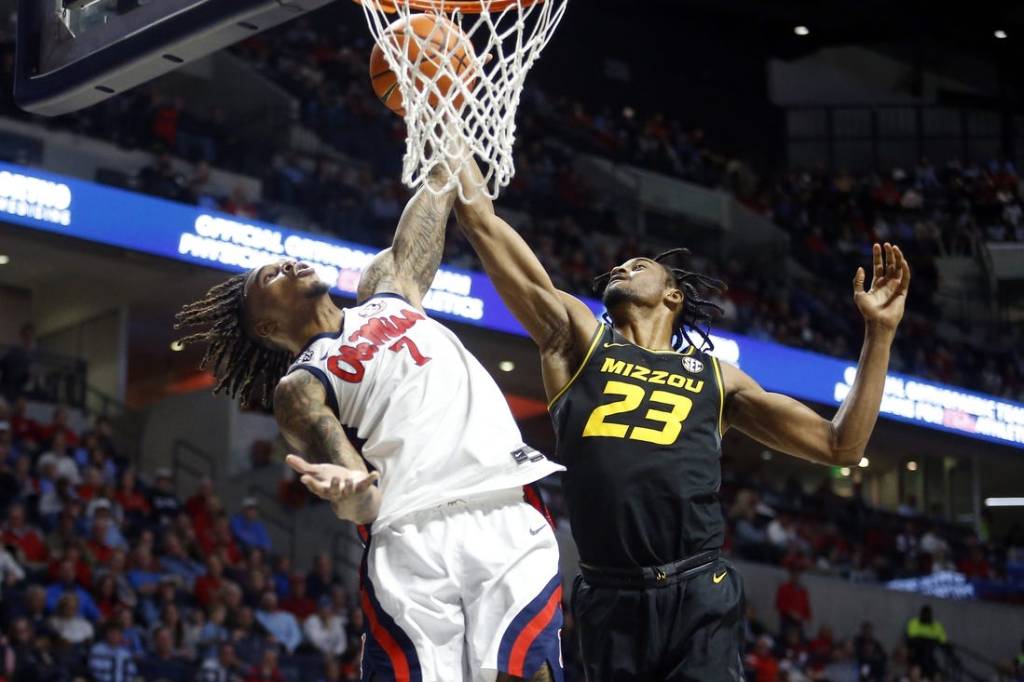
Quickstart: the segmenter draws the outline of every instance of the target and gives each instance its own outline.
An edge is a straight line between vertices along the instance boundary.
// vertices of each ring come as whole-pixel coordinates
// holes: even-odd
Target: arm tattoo
[[[313,461],[335,464],[351,469],[365,470],[365,465],[346,436],[341,424],[326,404],[324,387],[307,371],[299,371],[285,377],[277,386],[274,397],[274,411],[275,417],[287,441]]]
[[[455,199],[455,187],[442,195],[436,195],[426,188],[421,188],[406,207],[395,234],[392,251],[396,273],[417,288],[422,296],[426,293],[435,277],[443,256],[445,240],[445,232]]]

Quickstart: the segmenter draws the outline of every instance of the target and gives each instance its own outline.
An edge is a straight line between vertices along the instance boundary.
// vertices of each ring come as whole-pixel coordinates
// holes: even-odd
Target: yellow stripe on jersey
[[[601,338],[602,338],[605,327],[604,323],[599,322],[597,328],[594,333],[588,350],[578,368],[563,388],[552,398],[548,404],[549,411],[553,406],[568,390],[574,383],[588,363]]]
[[[718,385],[719,385],[720,399],[718,426],[720,437],[724,435],[723,428],[724,396],[724,385],[719,365],[718,359],[713,356],[710,356],[713,364]]]

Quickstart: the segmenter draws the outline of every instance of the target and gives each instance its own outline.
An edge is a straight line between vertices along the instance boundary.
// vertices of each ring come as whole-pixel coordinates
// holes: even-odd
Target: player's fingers
[[[895,257],[892,245],[886,243],[885,248],[886,276],[891,278],[896,276],[898,271],[895,266]]]
[[[286,458],[286,463],[295,471],[300,474],[311,473],[315,470],[313,466],[301,457],[294,454],[289,454]]]
[[[859,267],[856,272],[853,281],[853,290],[854,294],[864,293],[864,285],[866,277],[865,271],[863,267]]]
[[[309,475],[304,475],[300,478],[300,482],[312,493],[318,496],[322,496],[323,492],[322,487],[316,479]]]
[[[370,488],[380,476],[375,471],[355,485],[355,492],[360,493],[364,492]]]
[[[882,248],[880,244],[875,243],[872,250],[873,262],[873,282],[880,279],[884,276],[884,268],[882,256]]]
[[[908,290],[911,278],[911,270],[909,264],[906,259],[903,259],[901,263],[902,267],[902,271],[900,285],[900,293],[904,293]]]

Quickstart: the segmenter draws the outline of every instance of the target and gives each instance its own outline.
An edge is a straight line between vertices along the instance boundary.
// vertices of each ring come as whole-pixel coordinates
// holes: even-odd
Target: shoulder
[[[545,352],[570,356],[580,356],[586,352],[600,329],[604,328],[604,323],[597,319],[593,311],[580,299],[566,292],[558,290],[557,295],[566,312],[568,324],[554,329],[551,337],[546,344],[541,344],[541,351]]]
[[[309,371],[301,367],[297,367],[280,380],[274,392],[273,401],[273,412],[278,421],[282,426],[296,419],[300,419],[311,414],[317,406],[325,403],[327,399],[327,392],[322,382]]]
[[[274,399],[275,407],[279,404],[283,406],[293,406],[310,402],[318,397],[322,399],[325,391],[320,381],[309,372],[300,366],[296,366],[278,382],[274,392]]]
[[[761,390],[760,385],[751,377],[745,372],[738,367],[728,362],[715,358],[713,361],[719,369],[723,390],[727,397],[741,391],[748,390]],[[710,358],[714,356],[707,356]]]

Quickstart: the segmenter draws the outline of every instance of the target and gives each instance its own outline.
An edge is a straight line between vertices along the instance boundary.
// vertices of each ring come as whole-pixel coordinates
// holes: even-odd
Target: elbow
[[[844,443],[840,433],[834,424],[830,424],[829,445],[827,455],[827,461],[836,466],[847,467],[851,467],[859,464],[865,453],[867,442],[853,443]]]
[[[852,467],[858,465],[864,456],[864,447],[850,449],[841,449],[833,450],[830,459],[836,466],[847,467]]]

